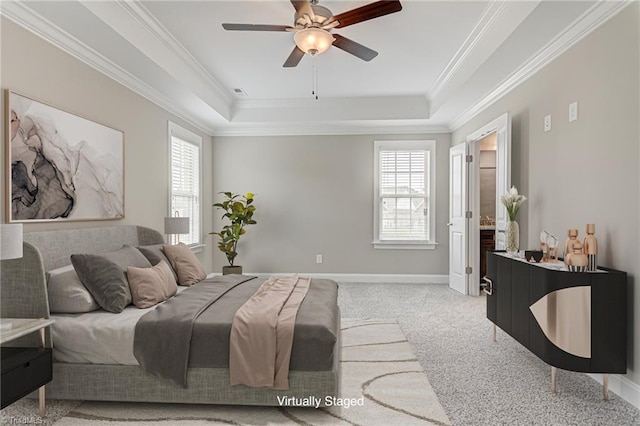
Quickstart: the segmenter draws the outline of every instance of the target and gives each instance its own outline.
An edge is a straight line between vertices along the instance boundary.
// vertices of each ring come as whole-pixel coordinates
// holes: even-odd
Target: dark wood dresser
[[[488,252],[487,257],[487,273],[483,285],[487,298],[487,318],[552,367],[551,375],[552,389],[555,393],[555,367],[576,372],[603,373],[603,395],[608,398],[608,373],[626,374],[627,367],[627,273],[601,267],[595,272],[568,272],[561,261],[555,264],[531,263],[502,252]]]

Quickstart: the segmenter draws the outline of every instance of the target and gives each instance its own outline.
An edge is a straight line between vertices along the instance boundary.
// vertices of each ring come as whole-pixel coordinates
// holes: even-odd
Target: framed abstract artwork
[[[7,120],[5,142],[6,197],[7,221],[14,222],[102,220],[124,219],[124,132],[114,129],[7,90],[5,95]]]

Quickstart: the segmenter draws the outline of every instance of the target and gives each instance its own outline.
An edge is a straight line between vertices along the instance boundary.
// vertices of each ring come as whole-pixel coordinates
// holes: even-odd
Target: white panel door
[[[511,128],[509,114],[504,114],[496,120],[497,145],[496,158],[496,229],[495,248],[498,250],[506,250],[506,225],[508,220],[507,211],[501,201],[501,197],[510,189],[511,183]]]
[[[466,160],[467,150],[467,144],[463,143],[450,148],[450,152],[449,217],[448,225],[449,229],[449,282],[451,288],[463,294],[467,294],[467,284],[468,276],[466,272],[468,252],[467,247],[467,221],[466,217],[467,205],[467,164]]]

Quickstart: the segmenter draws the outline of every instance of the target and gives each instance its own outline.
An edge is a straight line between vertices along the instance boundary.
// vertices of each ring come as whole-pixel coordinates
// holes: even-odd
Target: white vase
[[[507,222],[506,231],[506,251],[511,254],[518,252],[519,248],[519,225],[517,221],[511,221],[511,220]]]

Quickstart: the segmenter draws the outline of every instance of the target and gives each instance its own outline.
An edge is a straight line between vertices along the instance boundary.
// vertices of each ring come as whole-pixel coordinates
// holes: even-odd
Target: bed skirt
[[[46,397],[54,399],[180,403],[279,406],[277,396],[300,397],[318,396],[323,400],[326,395],[339,395],[339,362],[336,356],[333,369],[329,371],[289,371],[289,377],[291,388],[287,391],[249,387],[242,385],[230,386],[229,370],[220,368],[189,368],[188,373],[188,388],[183,388],[168,381],[162,380],[145,372],[137,366],[103,365],[53,363],[53,381],[46,385]]]

